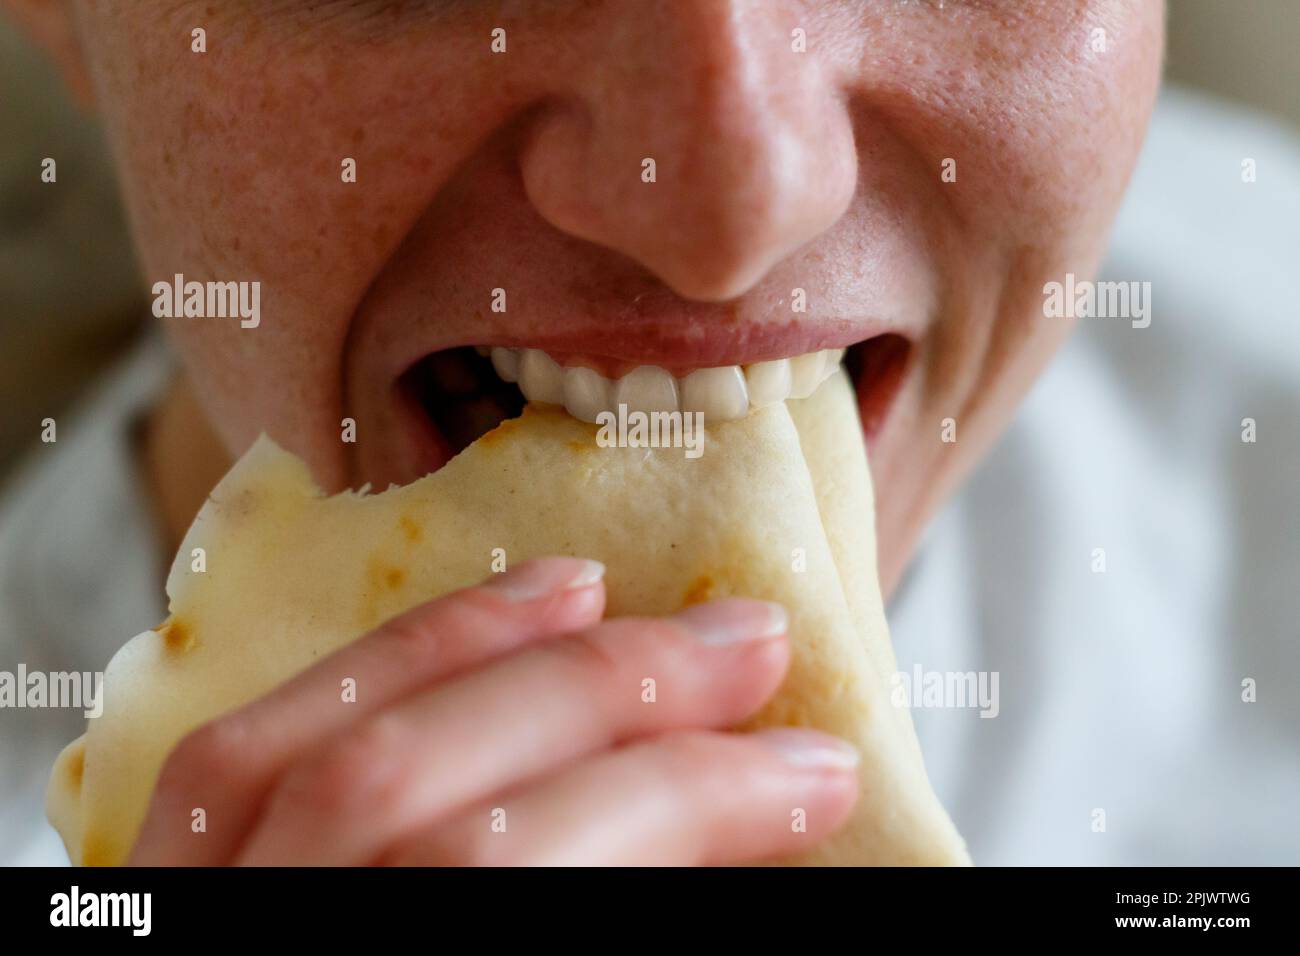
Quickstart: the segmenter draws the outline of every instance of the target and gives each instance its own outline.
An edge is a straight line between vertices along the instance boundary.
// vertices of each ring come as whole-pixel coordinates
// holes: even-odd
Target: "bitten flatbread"
[[[968,864],[963,842],[929,786],[908,712],[890,705],[889,678],[895,667],[876,576],[870,480],[851,387],[841,371],[807,400],[766,407],[739,421],[709,426],[702,456],[691,460],[678,448],[603,448],[596,443],[596,428],[548,406],[534,406],[481,438],[440,470],[416,483],[377,494],[322,495],[302,462],[262,437],[217,486],[181,545],[167,582],[171,614],[163,624],[130,640],[113,658],[105,675],[103,713],[59,757],[48,789],[48,811],[75,864],[118,864],[125,860],[141,825],[163,759],[187,731],[262,695],[400,611],[486,577],[495,548],[513,563],[544,554],[572,554],[605,562],[609,614],[665,614],[693,602],[734,594],[780,601],[790,612],[791,669],[780,691],[747,726],[806,725],[846,737],[861,750],[861,797],[847,826],[792,864]],[[206,570],[191,572],[191,549],[202,547]]]

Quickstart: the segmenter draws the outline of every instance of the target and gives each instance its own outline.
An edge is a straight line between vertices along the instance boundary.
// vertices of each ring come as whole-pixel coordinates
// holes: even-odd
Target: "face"
[[[80,0],[72,8],[77,47],[115,154],[147,280],[260,281],[261,325],[183,317],[167,323],[198,397],[233,454],[264,430],[307,460],[326,487],[412,481],[512,410],[520,398],[471,347],[540,350],[495,352],[498,370],[533,398],[567,397],[580,416],[621,397],[633,405],[662,402],[694,369],[750,365],[847,347],[876,482],[881,568],[886,588],[896,580],[925,521],[1007,422],[1019,399],[1068,331],[1066,320],[1043,318],[1043,284],[1094,272],[1147,120],[1158,79],[1164,8],[1158,0],[553,0],[326,0],[228,0],[222,3]],[[744,405],[741,371],[696,378],[691,398],[718,411]],[[824,359],[765,366],[756,393],[808,386]],[[206,30],[206,53],[191,52],[193,28]],[[341,440],[343,418],[356,420],[355,443]],[[496,27],[504,28],[505,52],[492,50]],[[957,441],[944,441],[944,419],[953,419]],[[355,160],[355,182],[345,182],[345,159]]]

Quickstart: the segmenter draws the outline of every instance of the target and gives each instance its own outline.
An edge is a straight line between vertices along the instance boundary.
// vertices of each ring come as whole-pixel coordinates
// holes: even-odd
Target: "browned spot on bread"
[[[257,510],[259,504],[256,490],[251,488],[244,488],[231,498],[221,500],[213,499],[226,513],[232,517],[246,518]]]
[[[372,558],[368,563],[366,572],[367,578],[368,590],[372,593],[383,590],[395,591],[400,589],[406,580],[406,571],[401,567],[390,564],[378,558]]]
[[[717,585],[713,578],[707,574],[698,576],[688,587],[683,598],[683,606],[688,606],[713,600],[717,595]]]
[[[167,650],[173,653],[182,653],[192,649],[197,642],[196,637],[188,624],[172,615],[164,621],[156,630],[162,639]]]
[[[409,516],[402,516],[399,522],[400,528],[407,541],[413,543],[417,543],[422,539],[423,533],[423,529],[417,521]]]
[[[88,831],[83,835],[81,865],[89,867],[106,866],[114,866],[122,862],[118,850],[108,838],[102,834],[92,831]]]
[[[75,789],[80,787],[84,776],[85,756],[84,748],[79,748],[70,755],[68,760],[66,773],[71,784]]]
[[[518,427],[518,422],[522,419],[508,419],[493,429],[487,432],[478,439],[476,444],[485,447],[490,447],[497,444],[511,433]]]
[[[483,435],[477,440],[476,444],[487,446],[495,445],[510,435],[527,419],[539,417],[568,417],[562,406],[533,402],[525,406],[523,413],[520,417],[506,420],[495,428]]]

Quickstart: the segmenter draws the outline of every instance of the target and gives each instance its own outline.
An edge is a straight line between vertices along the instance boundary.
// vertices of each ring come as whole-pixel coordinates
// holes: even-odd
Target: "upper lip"
[[[868,319],[814,320],[803,318],[782,323],[729,324],[724,322],[667,325],[660,320],[629,323],[625,321],[575,325],[528,334],[513,334],[505,330],[484,330],[482,337],[447,344],[444,348],[463,346],[487,346],[540,349],[562,364],[584,364],[602,370],[624,371],[639,365],[658,365],[676,374],[698,368],[752,364],[827,349],[843,348],[884,333],[898,330],[881,321]],[[430,352],[411,357],[411,364]]]

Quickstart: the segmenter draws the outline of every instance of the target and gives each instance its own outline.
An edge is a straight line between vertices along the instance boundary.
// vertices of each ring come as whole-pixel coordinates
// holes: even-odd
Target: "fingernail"
[[[757,736],[779,753],[787,763],[800,768],[851,769],[859,764],[859,753],[855,747],[843,739],[817,731],[800,728],[775,728],[759,732]]]
[[[740,598],[729,598],[691,606],[677,613],[676,619],[690,630],[697,640],[710,645],[721,645],[750,640],[770,639],[786,632],[788,624],[788,615],[781,605],[771,602]]]
[[[508,600],[514,602],[530,601],[551,593],[573,590],[591,585],[602,579],[606,568],[600,561],[563,557],[553,557],[528,561],[490,578],[484,586],[503,595]]]

